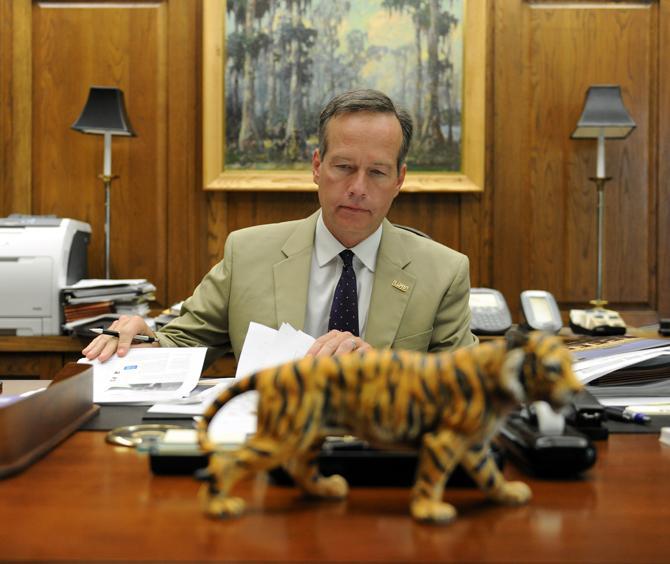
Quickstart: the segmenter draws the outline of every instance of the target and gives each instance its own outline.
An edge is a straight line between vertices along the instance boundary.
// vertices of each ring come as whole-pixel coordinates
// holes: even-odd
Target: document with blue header
[[[206,351],[206,347],[180,348],[154,348],[139,347],[131,348],[126,356],[122,357],[115,355],[104,363],[80,358],[79,363],[87,363],[93,365],[93,402],[100,404],[152,404],[177,400],[188,396],[196,386],[202,371]]]

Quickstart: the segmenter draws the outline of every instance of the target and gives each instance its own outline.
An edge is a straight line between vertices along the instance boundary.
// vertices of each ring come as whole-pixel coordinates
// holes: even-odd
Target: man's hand
[[[82,354],[88,359],[91,360],[98,358],[99,362],[104,362],[110,358],[115,352],[121,357],[126,355],[130,347],[134,336],[140,334],[155,337],[155,333],[151,330],[142,317],[138,316],[127,316],[123,315],[108,328],[119,332],[119,338],[106,335],[100,335],[93,340],[87,347],[82,350]],[[148,346],[161,346],[156,343]]]
[[[372,349],[371,345],[349,332],[343,332],[335,330],[331,331],[317,339],[306,353],[307,356],[332,356],[349,353],[355,351],[365,352]]]

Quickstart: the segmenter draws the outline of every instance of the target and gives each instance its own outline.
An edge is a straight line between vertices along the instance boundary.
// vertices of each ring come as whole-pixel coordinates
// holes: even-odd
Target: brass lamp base
[[[104,228],[105,234],[105,278],[110,279],[111,270],[110,267],[111,230],[111,185],[113,180],[114,180],[120,177],[118,175],[106,174],[102,173],[97,176],[103,181],[105,190],[105,224]]]

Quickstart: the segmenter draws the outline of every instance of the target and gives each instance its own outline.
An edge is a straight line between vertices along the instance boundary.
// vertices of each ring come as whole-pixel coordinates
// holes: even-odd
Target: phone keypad
[[[496,311],[492,308],[472,308],[473,322],[471,328],[474,334],[502,334],[510,327],[511,323],[509,316],[504,312]]]

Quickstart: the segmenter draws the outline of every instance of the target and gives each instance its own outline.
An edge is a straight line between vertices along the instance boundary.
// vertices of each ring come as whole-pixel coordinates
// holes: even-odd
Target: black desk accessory
[[[667,319],[661,319],[659,323],[659,328],[658,332],[663,336],[670,337],[670,318],[665,318]]]
[[[605,408],[588,390],[584,389],[576,394],[566,415],[566,422],[578,431],[584,434],[593,440],[600,440],[607,439],[609,434],[608,428],[604,425],[606,420]]]
[[[343,476],[351,486],[370,487],[410,487],[414,483],[418,458],[416,451],[397,451],[372,449],[365,442],[342,439],[336,439],[325,442],[318,459],[320,469],[323,475],[339,474]],[[209,455],[195,452],[173,453],[160,453],[149,449],[150,467],[153,473],[159,475],[190,475],[207,466]],[[458,465],[447,482],[448,487],[475,487],[474,483],[468,474]],[[292,478],[280,467],[270,471],[270,477],[275,484],[285,486],[292,485]],[[492,445],[492,454],[499,468],[503,468],[504,456],[498,445]]]
[[[596,450],[589,438],[570,425],[566,424],[561,434],[545,434],[540,431],[539,423],[528,410],[524,409],[509,416],[502,428],[498,440],[512,460],[516,462],[524,472],[540,477],[549,478],[574,478],[592,466],[596,460]]]

